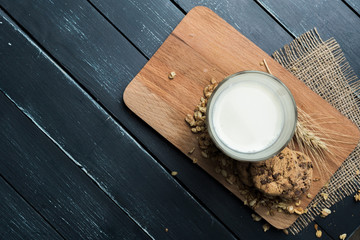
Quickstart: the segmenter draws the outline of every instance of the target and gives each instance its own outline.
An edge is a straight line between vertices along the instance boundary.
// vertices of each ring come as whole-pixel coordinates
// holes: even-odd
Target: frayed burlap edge
[[[360,127],[360,120],[359,99],[354,94],[360,89],[360,83],[345,58],[336,40],[332,38],[326,41],[322,40],[316,29],[305,33],[286,46],[282,49],[277,51],[273,54],[274,59],[291,72],[302,81],[316,93],[322,97],[343,114]],[[337,202],[350,195],[360,188],[360,176],[356,174],[356,170],[359,169],[360,155],[360,143],[358,145],[332,177],[329,182],[328,186],[321,189],[320,193],[324,192],[329,194],[329,197],[325,202],[319,193],[309,205],[307,213],[300,216],[293,225],[289,227],[289,231],[293,234],[297,234],[318,216],[324,207],[328,208]]]

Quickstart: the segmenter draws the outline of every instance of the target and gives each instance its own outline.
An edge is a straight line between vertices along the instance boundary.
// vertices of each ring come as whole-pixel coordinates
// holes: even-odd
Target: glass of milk
[[[207,119],[208,129],[210,136],[218,148],[230,157],[236,160],[254,162],[269,159],[281,151],[288,143],[294,134],[297,118],[296,104],[292,95],[288,88],[277,78],[267,73],[256,71],[244,71],[232,75],[224,79],[217,87],[210,98],[207,107]]]

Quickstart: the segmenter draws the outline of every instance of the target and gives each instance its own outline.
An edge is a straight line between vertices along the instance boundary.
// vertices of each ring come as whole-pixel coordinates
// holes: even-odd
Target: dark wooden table
[[[0,170],[0,239],[316,239],[313,222],[297,236],[287,236],[281,231],[274,229],[264,233],[261,227],[264,222],[255,222],[250,218],[251,211],[222,186],[197,166],[193,164],[180,152],[125,107],[122,98],[124,89],[190,9],[197,5],[204,5],[213,10],[269,54],[278,49],[302,33],[316,26],[322,38],[336,37],[356,74],[360,75],[360,2],[356,0],[295,0],[291,1],[273,0],[101,0],[0,0],[0,151],[1,155]],[[315,218],[323,232],[322,239],[337,239],[340,234],[353,232],[360,223],[360,207],[351,195],[332,207],[334,212],[326,218]],[[171,176],[171,171],[178,171],[178,176]]]

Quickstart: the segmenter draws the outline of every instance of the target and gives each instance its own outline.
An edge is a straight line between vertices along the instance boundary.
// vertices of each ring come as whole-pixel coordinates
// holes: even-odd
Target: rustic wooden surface
[[[196,7],[190,11],[125,90],[124,97],[125,104],[133,111],[185,154],[194,146],[197,146],[197,138],[192,134],[184,120],[187,113],[191,113],[199,101],[204,87],[209,84],[209,80],[213,77],[219,81],[229,75],[238,71],[249,70],[265,71],[265,67],[258,64],[265,58],[273,74],[285,83],[291,91],[298,106],[310,115],[326,116],[334,119],[334,123],[320,126],[335,131],[341,135],[351,136],[351,138],[337,137],[337,141],[350,141],[352,144],[342,145],[344,151],[339,151],[338,146],[330,150],[336,154],[335,158],[328,156],[327,163],[331,173],[335,172],[341,164],[356,146],[360,135],[359,131],[355,125],[319,96],[314,93],[301,82],[250,41],[206,7]],[[273,216],[266,216],[266,208],[259,207],[256,211],[272,225],[281,229],[289,227],[296,219],[298,215],[277,214]],[[215,163],[201,157],[200,152],[196,152],[192,155],[200,160],[198,164],[237,196],[244,200],[235,187],[227,183],[221,175],[215,173]],[[324,184],[329,180],[330,176],[324,177],[315,169],[314,178],[322,178],[319,182],[313,183],[310,192],[314,197]],[[303,196],[301,207],[305,208],[312,200]],[[167,76],[170,71],[176,71],[176,76],[174,80],[169,80]]]
[[[6,26],[7,19],[0,19],[0,89],[11,101],[3,104],[12,104],[26,115],[16,114],[14,118],[31,118],[35,128],[39,128],[68,156],[70,150],[74,168],[78,167],[77,161],[85,162],[88,153],[101,141],[104,156],[97,160],[95,156],[84,164],[83,171],[72,171],[71,175],[85,175],[109,197],[115,195],[119,208],[128,205],[127,214],[151,239],[183,239],[189,226],[182,224],[182,217],[197,208],[195,219],[208,219],[217,226],[223,226],[223,230],[205,222],[206,230],[200,230],[193,234],[197,239],[210,239],[202,233],[207,231],[214,236],[232,235],[238,239],[316,239],[313,224],[317,222],[323,231],[322,239],[337,239],[342,231],[349,233],[360,224],[360,219],[351,216],[360,206],[354,202],[352,195],[334,206],[338,211],[324,219],[318,218],[296,236],[289,236],[272,228],[264,234],[261,227],[264,221],[253,222],[250,215],[252,211],[244,205],[230,192],[199,167],[188,161],[186,156],[129,110],[122,101],[123,90],[140,70],[187,12],[196,5],[208,6],[268,54],[278,49],[296,37],[286,25],[287,15],[280,21],[276,17],[280,12],[274,14],[258,1],[240,0],[158,0],[156,5],[150,1],[136,0],[117,1],[109,0],[100,1],[94,0],[66,1],[42,0],[0,0],[0,7],[8,18],[14,21],[16,32],[24,37],[26,41],[15,40],[10,48],[8,38],[12,30]],[[0,218],[0,239],[40,238],[40,233],[46,239],[53,238],[66,227],[50,224],[53,220],[51,216],[39,213],[68,207],[66,201],[48,202],[49,189],[42,185],[32,185],[33,195],[42,196],[40,204],[32,204],[39,199],[20,188],[24,184],[8,177],[18,171],[14,164],[6,177],[2,170],[0,174],[9,184],[9,188],[4,188],[13,198],[5,197],[2,203],[3,214]],[[148,221],[145,213],[141,213],[141,208],[146,207],[142,199],[132,199],[132,203],[123,204],[122,200],[131,197],[124,190],[124,186],[129,189],[142,179],[126,178],[118,186],[117,174],[113,175],[121,162],[123,170],[139,163],[134,158],[166,170],[166,175],[158,171],[146,171],[147,179],[159,178],[168,183],[170,177],[176,183],[166,195],[172,199],[174,190],[176,197],[189,195],[198,206],[188,210],[181,208],[185,213],[179,216],[152,208],[146,212],[147,216],[153,215],[152,222]],[[346,0],[347,4],[338,4],[337,14],[350,24],[352,17],[347,18],[351,4],[356,7],[357,1]],[[103,147],[119,137],[118,131],[113,131],[115,125],[122,127],[122,133],[129,137],[121,137],[120,150]],[[182,229],[184,233],[177,235],[170,229],[165,235],[160,223],[166,221],[173,222],[178,230]],[[312,10],[313,4],[309,1],[301,5],[302,12],[310,11],[314,14],[322,15],[323,8]],[[318,26],[317,19],[306,14],[302,17],[307,20],[306,31]],[[63,214],[63,220],[76,227],[84,220]],[[104,113],[108,123],[112,118],[116,124],[98,127],[91,120],[96,117],[98,124],[103,118]],[[94,174],[93,170],[86,171],[104,164],[115,170]],[[112,234],[111,222],[91,219],[106,229],[105,233]],[[78,192],[77,198],[73,198],[74,203],[83,205],[82,192]],[[57,177],[46,176],[51,184],[64,182]],[[17,131],[10,139],[27,137],[26,133]],[[64,87],[62,74],[70,76],[69,87]],[[317,30],[322,34],[332,30],[324,25]],[[357,64],[356,59],[346,55],[351,65]],[[341,46],[344,51],[353,48],[350,43]],[[153,197],[147,196],[148,202],[159,200],[158,195]],[[64,239],[79,239],[71,232]],[[21,233],[22,238],[10,231],[11,227]],[[180,172],[176,177],[170,176],[172,169]],[[47,143],[41,147],[51,156]],[[142,192],[145,188],[132,188],[134,192]],[[1,163],[8,161],[4,154],[0,158]],[[44,228],[40,226],[42,220],[50,226]],[[99,110],[90,115],[86,113],[95,109],[94,105]],[[63,97],[51,98],[54,92]],[[42,71],[42,77],[38,79],[38,68]],[[91,196],[99,196],[96,189]],[[47,57],[43,59],[40,52],[44,52]],[[82,104],[88,107],[82,113]],[[0,121],[5,121],[4,115],[0,115]],[[143,153],[136,152],[144,152],[152,157],[144,157]],[[8,129],[6,123],[0,131]],[[1,152],[8,151],[0,145]],[[88,130],[92,132],[90,136],[85,135]],[[25,51],[13,50],[23,47]],[[29,157],[29,161],[33,161],[34,155]],[[69,107],[72,113],[66,114]],[[25,47],[28,43],[33,49]],[[119,140],[114,142],[118,148]],[[64,191],[60,195],[69,195]],[[80,123],[75,124],[80,116]],[[330,24],[336,26],[336,21]],[[128,147],[132,152],[126,151]]]
[[[56,64],[49,61],[46,54],[33,46],[11,23],[4,21],[3,28],[10,29],[4,37],[11,45],[3,52],[8,56],[7,61],[17,67],[2,73],[3,79],[0,80],[1,89],[22,109],[26,110],[26,116],[39,126],[41,125],[43,133],[38,129],[39,137],[29,130],[27,122],[13,126],[9,125],[16,117],[1,121],[3,129],[8,123],[8,130],[3,137],[5,142],[0,145],[9,149],[5,144],[11,132],[22,140],[27,142],[33,135],[35,139],[46,138],[45,135],[51,136],[51,140],[57,143],[58,150],[51,144],[40,142],[38,151],[32,144],[25,149],[25,143],[21,141],[25,156],[32,156],[28,149],[32,146],[34,154],[43,156],[38,161],[32,160],[33,164],[28,164],[31,160],[24,157],[11,157],[4,155],[10,160],[1,165],[0,169],[7,178],[13,182],[16,189],[27,197],[32,204],[41,204],[51,209],[50,213],[66,219],[72,218],[65,212],[61,216],[56,210],[58,205],[52,206],[55,201],[50,194],[58,199],[59,205],[65,206],[72,212],[71,206],[75,204],[72,195],[77,193],[82,196],[83,201],[77,200],[77,208],[89,206],[74,216],[84,216],[84,221],[74,218],[61,225],[67,237],[76,236],[75,232],[79,232],[79,238],[100,232],[98,239],[110,237],[119,238],[122,233],[129,238],[143,238],[142,234],[130,229],[141,227],[150,237],[161,238],[172,236],[187,239],[202,232],[209,237],[216,236],[220,239],[232,239],[232,235],[228,233],[220,223],[204,209],[175,181],[173,177],[136,143],[112,117],[106,113],[78,87],[71,77],[61,71]],[[22,183],[27,182],[35,184],[31,188],[36,189],[38,182],[20,174],[27,171],[43,178],[51,192],[39,198],[35,196],[31,197]],[[126,220],[137,223],[128,226],[114,217],[123,215]],[[89,181],[82,187],[89,190],[81,192],[81,177]],[[99,219],[108,219],[104,223],[96,227],[92,222],[99,222]],[[80,228],[83,223],[91,229],[82,228],[80,232],[76,227]],[[54,185],[69,186],[66,191]],[[177,215],[173,220],[166,218],[171,215]],[[147,172],[154,174],[149,181]],[[69,196],[68,202],[59,198]],[[40,162],[48,162],[42,169]],[[97,197],[91,202],[92,193]],[[10,117],[8,111],[1,114]],[[165,228],[172,229],[169,233],[165,232]],[[20,129],[25,133],[21,139]],[[16,166],[11,175],[11,166]],[[77,178],[80,173],[80,179],[72,179],[73,175]],[[117,224],[125,227],[116,229]],[[16,71],[24,64],[22,71]],[[44,155],[53,156],[47,160]],[[100,212],[88,211],[93,208]],[[19,83],[23,88],[15,88]],[[68,117],[63,119],[65,112]],[[18,56],[24,56],[18,61]],[[129,228],[129,234],[124,230]],[[87,218],[91,223],[86,224]],[[156,216],[151,212],[156,211]],[[57,157],[61,153],[67,153]],[[107,229],[102,228],[107,225]]]

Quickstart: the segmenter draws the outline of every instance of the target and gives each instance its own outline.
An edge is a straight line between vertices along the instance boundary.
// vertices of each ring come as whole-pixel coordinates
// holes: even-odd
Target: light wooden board
[[[355,125],[307,87],[299,80],[249,40],[209,9],[204,7],[197,7],[189,12],[145,66],[130,83],[124,93],[124,101],[129,108],[185,154],[193,147],[197,145],[196,136],[191,132],[184,120],[186,114],[192,113],[200,98],[203,94],[203,89],[212,77],[220,81],[229,75],[239,71],[248,70],[266,71],[265,67],[258,64],[265,58],[273,74],[281,80],[291,91],[298,106],[311,115],[327,116],[334,119],[331,124],[324,123],[320,126],[330,129],[334,129],[342,135],[352,136],[346,138],[347,144],[340,144],[330,150],[335,153],[336,157],[328,158],[327,164],[333,174],[358,143],[360,135],[359,131]],[[228,184],[222,176],[214,172],[215,164],[201,157],[200,152],[196,151],[191,155],[199,159],[198,165],[205,170],[239,198],[244,200],[234,185]],[[288,227],[296,220],[297,216],[280,213],[267,217],[265,208],[259,207],[255,211],[277,228],[283,229]],[[323,177],[321,181],[313,182],[310,192],[314,197],[320,189],[329,179]],[[305,208],[312,200],[305,197],[302,200],[301,207]],[[169,80],[167,74],[173,70],[177,74],[174,80]],[[320,175],[315,168],[314,178]],[[343,137],[339,136],[336,140],[343,141]]]

